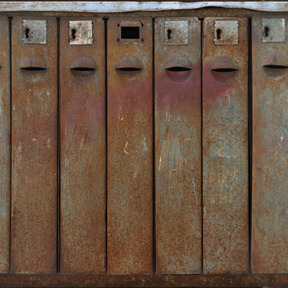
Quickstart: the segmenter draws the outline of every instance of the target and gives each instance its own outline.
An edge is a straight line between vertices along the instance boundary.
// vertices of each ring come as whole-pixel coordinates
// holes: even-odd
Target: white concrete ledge
[[[140,11],[152,11],[175,10],[181,10],[196,9],[208,7],[240,8],[260,11],[273,12],[288,12],[288,1],[282,2],[251,2],[253,1],[246,2],[166,2],[168,1],[158,2],[153,1],[149,2],[135,2],[137,1],[129,2],[125,1],[107,2],[103,1],[83,2],[70,2],[50,1],[43,2],[37,1],[33,2],[29,1],[0,1],[0,11],[5,12],[35,11],[40,12],[72,12],[105,13],[131,12]]]

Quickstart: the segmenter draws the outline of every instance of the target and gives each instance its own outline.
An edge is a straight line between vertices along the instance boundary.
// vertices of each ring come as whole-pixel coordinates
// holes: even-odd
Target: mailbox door
[[[152,272],[153,264],[153,166],[152,127],[153,95],[152,85],[153,81],[152,68],[153,64],[152,53],[152,18],[119,18],[115,17],[108,20],[108,133],[108,262],[108,272],[114,274],[139,274]]]
[[[249,226],[248,195],[248,58],[248,20],[239,18],[206,18],[204,22],[203,55],[203,259],[203,265],[204,273],[244,273],[249,271]]]
[[[201,272],[202,257],[201,252],[202,243],[201,234],[201,127],[201,28],[199,18],[158,18],[155,22],[155,143],[155,184],[156,201],[155,205],[156,239],[156,250],[157,272],[163,274],[193,274]]]
[[[287,261],[288,255],[288,237],[287,226],[288,212],[287,208],[288,202],[287,186],[288,176],[287,152],[288,146],[288,116],[287,112],[288,106],[287,102],[288,78],[287,32],[287,17],[279,15],[275,17],[253,17],[252,24],[252,54],[253,76],[253,142],[252,213],[252,254],[251,261],[253,273],[288,273]]]
[[[9,271],[10,227],[10,46],[9,23],[8,17],[4,16],[0,16],[0,25],[1,29],[0,34],[0,88],[1,86],[0,95],[0,147],[1,151],[0,160],[0,237],[0,273],[6,273]]]
[[[29,18],[25,17],[14,17],[12,21],[12,184],[11,241],[11,270],[15,273],[56,273],[57,222],[57,23],[54,17]]]
[[[105,61],[104,21],[100,18],[61,18],[60,23],[60,83],[61,149],[61,227],[60,231],[61,239],[61,273],[104,273],[106,269],[106,137]]]

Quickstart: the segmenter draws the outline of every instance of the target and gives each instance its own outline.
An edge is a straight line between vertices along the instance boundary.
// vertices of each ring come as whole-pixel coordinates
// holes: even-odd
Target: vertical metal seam
[[[201,269],[200,274],[203,274],[204,258],[204,252],[203,254],[204,249],[203,240],[204,240],[203,231],[204,231],[203,226],[204,222],[203,215],[203,42],[204,38],[203,27],[203,23],[204,19],[199,19],[200,21],[200,31],[201,35],[200,40],[201,38],[200,47],[200,58],[201,63],[200,67],[201,71],[201,75],[200,79],[201,83],[200,82],[201,88],[201,133],[201,141],[201,190],[200,188],[201,194]]]
[[[153,206],[152,204],[153,210],[152,219],[153,223],[152,227],[153,231],[153,248],[152,246],[153,252],[153,274],[156,273],[157,266],[156,259],[157,261],[156,252],[157,254],[156,247],[156,178],[155,159],[156,159],[155,155],[156,151],[155,146],[156,145],[155,140],[155,116],[156,118],[155,111],[155,58],[155,20],[156,19],[152,18],[152,91],[152,103],[152,154],[153,152],[152,159],[152,180],[153,186],[152,190],[153,196]]]
[[[57,17],[57,235],[56,252],[57,258],[56,269],[57,273],[60,273],[61,267],[61,258],[60,260],[61,254],[61,199],[61,145],[61,125],[60,116],[61,118],[60,111],[60,19],[61,18]]]
[[[8,270],[10,274],[11,272],[11,263],[12,257],[11,253],[12,249],[11,250],[12,244],[12,193],[12,151],[13,153],[12,144],[12,119],[13,121],[12,114],[13,111],[12,106],[12,55],[12,21],[13,17],[8,17],[9,23],[9,64],[10,68],[9,75],[10,81],[9,86],[10,106],[10,157],[9,161],[10,165],[10,172],[9,170],[10,176],[10,181],[9,185],[10,193],[10,201],[9,222],[9,265]]]
[[[105,213],[106,231],[106,239],[105,243],[106,247],[105,248],[106,252],[105,257],[105,263],[106,275],[108,272],[108,64],[108,58],[107,60],[108,55],[107,51],[108,45],[107,43],[108,39],[107,35],[108,31],[107,26],[108,18],[103,18],[104,22],[105,36],[104,42],[105,40],[105,133],[106,141],[105,139],[106,155],[106,161],[105,166],[106,172],[106,177],[105,181],[106,185],[105,189],[106,197],[106,209]]]
[[[252,237],[252,171],[253,141],[253,124],[252,122],[253,118],[253,114],[252,83],[253,79],[252,78],[252,22],[250,17],[248,20],[248,144],[248,173],[249,177],[248,182],[248,210],[249,240],[248,261],[249,261],[248,265],[249,273],[251,273],[251,257],[252,249],[251,251]]]

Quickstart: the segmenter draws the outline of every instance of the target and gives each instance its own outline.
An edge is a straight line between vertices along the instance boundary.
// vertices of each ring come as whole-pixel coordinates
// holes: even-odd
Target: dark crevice
[[[251,19],[249,19],[248,30],[248,67],[248,144],[248,178],[248,204],[249,234],[249,256],[248,254],[249,262],[249,271],[251,274],[251,253],[252,221],[252,157],[253,141],[252,143],[253,137],[253,110],[252,85],[253,81],[252,76],[252,35],[251,30],[252,26],[251,23]]]
[[[166,68],[167,71],[181,72],[193,70],[190,68],[185,67],[177,66],[175,67]]]
[[[10,76],[10,92],[9,90],[10,96],[10,162],[10,210],[9,215],[10,213],[10,221],[9,225],[10,225],[9,246],[9,269],[10,273],[12,273],[11,264],[12,266],[11,252],[12,244],[11,246],[12,238],[12,163],[12,155],[13,151],[12,146],[13,142],[12,141],[12,128],[13,114],[12,116],[13,111],[12,106],[13,108],[12,95],[12,36],[12,17],[9,17],[9,44],[10,60],[9,58],[10,64]]]
[[[238,71],[238,69],[232,68],[214,68],[216,69],[212,69],[211,71],[216,72],[225,73],[234,72]]]
[[[57,191],[57,245],[57,272],[60,273],[61,271],[61,258],[60,260],[61,254],[61,211],[61,125],[60,118],[61,120],[60,109],[60,78],[59,80],[60,72],[60,20],[61,19],[57,18]]]
[[[105,128],[106,134],[105,132],[106,138],[106,188],[106,212],[105,216],[106,220],[106,273],[108,273],[108,70],[108,66],[107,51],[108,47],[107,42],[108,38],[107,31],[107,26],[108,18],[104,18],[105,28],[105,99],[106,111]]]
[[[27,71],[43,71],[48,69],[44,67],[43,67],[23,67],[20,69]]]
[[[201,271],[203,274],[204,262],[204,238],[203,234],[204,229],[203,224],[204,226],[203,211],[203,207],[204,203],[203,198],[203,50],[203,43],[204,39],[203,24],[204,19],[201,19],[200,23],[201,23],[201,32],[200,57],[201,64],[200,66],[201,72],[200,70],[201,80],[200,87],[202,87],[201,90],[201,132],[200,130],[201,138],[201,188],[201,216],[201,256],[202,254],[201,261],[202,259],[201,266]]]
[[[83,67],[74,67],[76,68],[71,68],[72,71],[89,72],[97,70],[95,69],[97,68]]]
[[[157,254],[156,245],[156,182],[155,171],[156,173],[155,166],[155,158],[156,160],[155,153],[156,153],[155,146],[155,108],[156,110],[155,103],[155,41],[154,43],[155,35],[155,31],[154,27],[155,23],[155,19],[153,17],[152,22],[152,33],[153,37],[152,42],[152,75],[153,83],[152,81],[153,88],[153,92],[152,116],[153,114],[152,121],[153,128],[152,133],[152,144],[153,142],[152,149],[153,153],[152,157],[152,172],[153,194],[153,245],[153,270],[154,274],[156,273],[157,269],[157,257],[156,252]]]
[[[269,64],[270,65],[265,65],[262,67],[266,68],[273,69],[277,70],[286,69],[288,68],[288,66],[281,65],[277,65]]]
[[[124,67],[122,68],[116,68],[116,70],[121,71],[130,72],[141,71],[142,69],[141,68],[131,67]]]

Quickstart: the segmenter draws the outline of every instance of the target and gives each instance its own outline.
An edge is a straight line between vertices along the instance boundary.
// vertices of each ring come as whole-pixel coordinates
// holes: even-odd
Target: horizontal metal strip
[[[114,1],[109,2],[105,1],[77,2],[65,1],[64,3],[59,1],[44,2],[36,1],[32,2],[32,1],[4,1],[0,3],[0,12],[7,12],[35,11],[40,12],[66,12],[115,13],[122,12],[145,11],[181,10],[205,8],[206,7],[216,7],[229,8],[246,9],[271,12],[288,12],[288,2],[254,2],[250,1],[244,2],[174,2],[158,2],[152,1],[148,2],[126,1]]]

